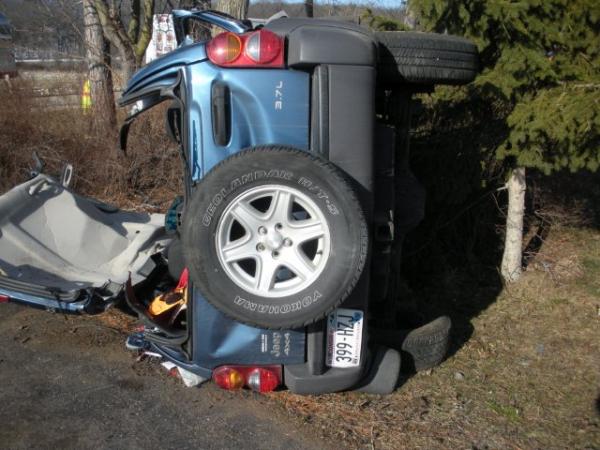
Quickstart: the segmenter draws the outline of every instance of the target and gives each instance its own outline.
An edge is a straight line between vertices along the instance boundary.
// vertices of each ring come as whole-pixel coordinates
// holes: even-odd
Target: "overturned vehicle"
[[[126,148],[128,129],[139,114],[167,100],[167,131],[179,145],[184,172],[184,191],[165,216],[126,212],[70,191],[68,169],[59,181],[41,173],[0,197],[0,300],[19,302],[48,309],[76,313],[99,313],[122,301],[139,316],[145,328],[127,341],[130,348],[151,350],[201,381],[211,379],[228,389],[246,386],[264,393],[282,386],[296,393],[313,394],[357,389],[384,394],[396,389],[403,353],[417,369],[431,367],[444,357],[450,323],[444,317],[418,330],[379,333],[372,328],[387,302],[395,301],[394,272],[404,235],[420,221],[425,194],[407,166],[407,145],[411,96],[440,84],[466,84],[477,74],[477,47],[462,38],[415,32],[371,32],[354,24],[327,20],[280,18],[258,25],[211,11],[174,11],[179,48],[138,71],[128,83],[119,104],[133,108],[121,131],[121,146]],[[207,42],[192,43],[186,31],[195,20],[225,29]],[[394,336],[382,343],[377,336]]]

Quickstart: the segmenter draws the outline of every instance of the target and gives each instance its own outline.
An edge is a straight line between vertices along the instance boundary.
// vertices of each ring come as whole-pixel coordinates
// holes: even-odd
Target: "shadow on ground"
[[[474,332],[472,320],[494,303],[502,291],[503,283],[499,271],[502,256],[506,203],[506,191],[498,191],[503,179],[500,168],[485,168],[482,161],[489,159],[507,132],[502,125],[493,123],[476,129],[462,128],[439,132],[432,136],[430,129],[414,136],[411,145],[411,168],[428,192],[424,220],[406,236],[402,251],[402,274],[396,282],[395,302],[375,306],[374,310],[387,327],[393,321],[397,329],[408,329],[420,326],[440,316],[449,316],[453,323],[448,357],[459,351],[471,338]],[[600,173],[560,173],[548,176],[529,170],[527,179],[528,187],[525,224],[524,270],[542,249],[554,226],[566,225],[598,228],[600,224]],[[403,353],[403,367],[413,368],[410,355]],[[600,411],[600,399],[596,404]]]

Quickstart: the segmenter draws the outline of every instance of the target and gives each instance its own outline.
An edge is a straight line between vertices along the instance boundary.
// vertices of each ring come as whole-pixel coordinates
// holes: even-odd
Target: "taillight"
[[[229,32],[225,32],[218,35],[206,44],[207,54],[211,62],[217,65],[225,67],[267,67],[271,68],[284,67],[284,43],[283,39],[272,32],[264,29],[239,35]]]
[[[226,32],[218,35],[207,43],[207,52],[210,60],[217,65],[228,65],[234,62],[239,57],[242,52],[242,41],[238,35],[230,32]]]
[[[262,368],[255,368],[247,374],[247,378],[246,382],[248,387],[255,391],[260,392],[270,392],[274,390],[278,387],[280,383],[279,376],[273,371],[268,369]]]
[[[283,54],[282,49],[282,40],[278,36],[271,32],[265,30],[261,30],[253,33],[246,39],[245,52],[248,57],[257,63],[261,64],[265,64],[269,63],[279,56]]]
[[[224,366],[219,368],[214,371],[212,377],[216,384],[222,388],[229,390],[233,390],[242,388],[245,384],[245,380],[241,372],[235,368]]]
[[[8,303],[10,301],[10,297],[4,295],[0,295],[0,303]]]
[[[281,366],[221,366],[213,371],[212,379],[220,387],[224,389],[231,390],[239,389],[245,386],[257,392],[270,392],[276,389],[281,383]]]

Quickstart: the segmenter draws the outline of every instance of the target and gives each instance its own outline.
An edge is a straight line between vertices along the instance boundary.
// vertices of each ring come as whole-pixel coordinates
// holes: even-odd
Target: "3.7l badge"
[[[275,110],[282,110],[283,108],[283,88],[284,84],[282,80],[276,85],[275,90],[275,100],[274,107],[275,105]]]

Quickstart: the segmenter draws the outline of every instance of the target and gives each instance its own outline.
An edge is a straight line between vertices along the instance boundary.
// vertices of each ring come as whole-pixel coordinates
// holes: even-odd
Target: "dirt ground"
[[[0,308],[0,377],[2,381],[0,385],[0,449],[69,449],[108,448],[145,449],[150,448],[183,449],[273,448],[290,450],[301,449],[334,448],[331,442],[313,435],[311,425],[302,425],[286,417],[281,408],[274,408],[265,397],[246,392],[231,393],[219,389],[210,383],[198,388],[185,388],[181,381],[170,376],[156,361],[139,359],[124,347],[125,336],[121,328],[130,324],[129,319],[113,311],[103,318],[65,316],[4,303]]]

